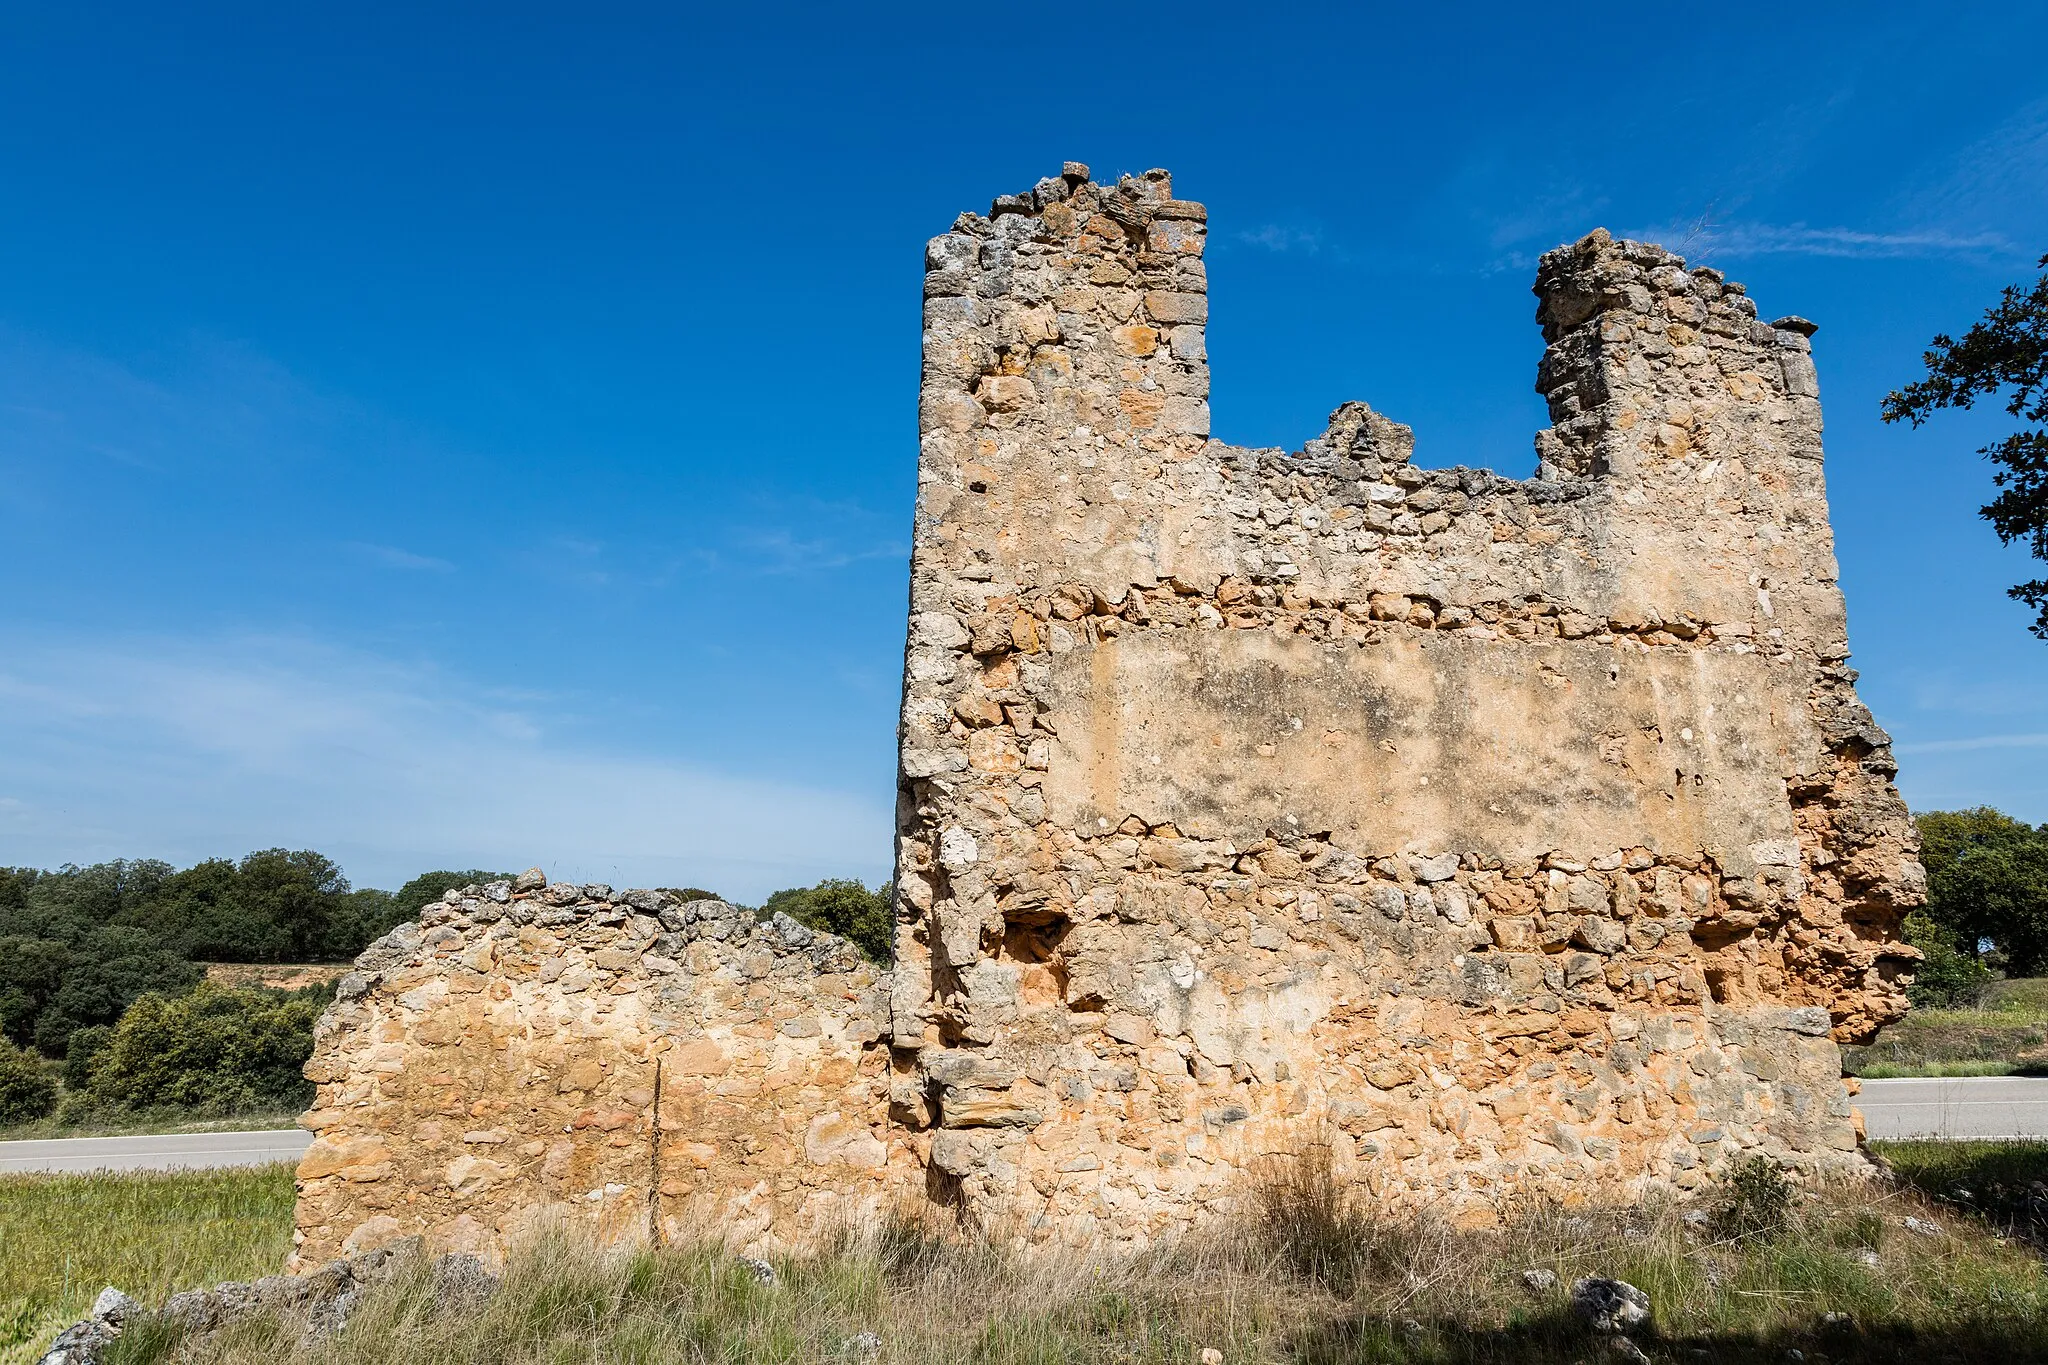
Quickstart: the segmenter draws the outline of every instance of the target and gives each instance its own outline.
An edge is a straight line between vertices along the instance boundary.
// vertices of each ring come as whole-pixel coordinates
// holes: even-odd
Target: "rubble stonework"
[[[1595,234],[1543,257],[1536,281],[1550,415],[1533,481],[1413,465],[1411,431],[1354,402],[1298,452],[1236,448],[1210,438],[1204,207],[1175,197],[1165,171],[1097,185],[1076,165],[932,240],[927,253],[920,468],[902,732],[892,1098],[917,1150],[963,1208],[1070,1240],[1149,1237],[1223,1206],[1258,1157],[1314,1145],[1380,1198],[1482,1220],[1514,1193],[1611,1198],[1690,1186],[1752,1149],[1808,1169],[1863,1164],[1838,1050],[1905,1010],[1900,918],[1924,884],[1885,737],[1856,698],[1826,508],[1810,323],[1760,323],[1742,287],[1658,248]]]
[[[299,1167],[295,1269],[421,1236],[433,1250],[498,1258],[524,1231],[556,1223],[582,1228],[602,1239],[696,1240],[712,1227],[739,1241],[791,1241],[859,1219],[878,1208],[891,1157],[884,1141],[886,986],[878,969],[842,940],[711,900],[682,901],[672,893],[548,883],[539,873],[455,892],[365,950],[320,1022],[306,1075],[319,1084],[314,1108],[301,1120],[317,1137]],[[896,1165],[913,1161],[899,1142]]]
[[[1695,1187],[1745,1152],[1815,1171],[1865,1166],[1838,1050],[1901,1014],[1914,953],[1896,933],[1924,883],[1885,736],[1856,697],[1825,503],[1810,323],[1761,323],[1741,287],[1657,248],[1596,234],[1544,256],[1536,280],[1550,415],[1533,480],[1414,465],[1410,430],[1354,402],[1298,452],[1234,448],[1209,436],[1203,206],[1174,198],[1164,171],[1098,185],[1074,164],[928,245],[920,458],[901,737],[896,968],[876,969],[842,941],[717,903],[526,878],[458,891],[365,952],[318,1031],[298,1223],[300,1266],[422,1235],[429,1249],[497,1256],[526,1229],[563,1219],[610,1239],[724,1236],[743,1246],[786,1245],[894,1204],[936,1204],[1039,1240],[1142,1242],[1228,1209],[1261,1158],[1319,1148],[1337,1175],[1388,1202],[1487,1220],[1513,1195],[1614,1199]]]

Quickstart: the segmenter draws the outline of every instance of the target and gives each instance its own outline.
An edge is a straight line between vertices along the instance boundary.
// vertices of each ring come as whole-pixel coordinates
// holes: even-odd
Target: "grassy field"
[[[174,1109],[159,1110],[117,1111],[88,1122],[59,1122],[54,1116],[21,1124],[0,1126],[0,1141],[154,1134],[283,1130],[297,1128],[300,1110],[263,1110],[239,1113],[215,1118],[193,1118],[189,1111]]]
[[[1872,1079],[1899,1076],[1955,1076],[2048,1073],[2048,979],[2018,979],[1991,983],[1977,1008],[1943,1010],[1915,1009],[1899,1022],[1886,1028],[1872,1046],[1844,1050],[1844,1065],[1853,1074]]]
[[[779,1261],[780,1283],[762,1286],[732,1258],[708,1247],[605,1255],[563,1243],[541,1245],[512,1265],[503,1290],[479,1310],[438,1311],[424,1273],[387,1286],[362,1307],[342,1337],[313,1346],[290,1323],[256,1322],[195,1344],[133,1334],[119,1345],[119,1361],[185,1360],[226,1365],[408,1361],[408,1365],[502,1362],[986,1362],[990,1365],[1119,1362],[1189,1365],[1208,1346],[1233,1362],[1561,1362],[1594,1358],[1565,1312],[1564,1287],[1578,1274],[1618,1275],[1652,1294],[1655,1333],[1639,1338],[1653,1360],[1787,1361],[1795,1348],[1809,1361],[2048,1361],[2048,1276],[2025,1234],[2038,1230],[2027,1187],[2048,1173],[2048,1145],[1886,1143],[1899,1184],[1808,1192],[1775,1233],[1749,1237],[1686,1225],[1679,1207],[1593,1210],[1525,1209],[1503,1230],[1469,1233],[1424,1220],[1382,1221],[1311,1181],[1275,1184],[1241,1228],[1169,1251],[1115,1259],[1016,1255],[981,1242],[903,1226],[825,1254]],[[13,1177],[0,1180],[0,1315],[10,1315],[11,1360],[26,1360],[107,1281],[154,1302],[177,1288],[276,1270],[290,1242],[290,1172],[274,1169],[167,1176]],[[1521,1281],[1524,1269],[1552,1270],[1559,1286],[1533,1293]],[[878,1355],[863,1348],[864,1332],[881,1338]]]
[[[101,1287],[113,1283],[146,1302],[158,1302],[176,1290],[277,1272],[290,1249],[293,1200],[292,1166],[210,1172],[0,1176],[0,1362],[33,1361],[57,1329],[81,1316]]]

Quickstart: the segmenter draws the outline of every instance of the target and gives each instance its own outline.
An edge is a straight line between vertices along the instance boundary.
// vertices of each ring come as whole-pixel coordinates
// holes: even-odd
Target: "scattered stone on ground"
[[[107,1287],[96,1297],[90,1316],[60,1331],[37,1365],[100,1365],[108,1346],[129,1328],[147,1319],[162,1322],[188,1338],[201,1337],[245,1320],[273,1313],[303,1319],[305,1341],[316,1342],[332,1336],[345,1326],[349,1314],[369,1287],[389,1280],[424,1255],[419,1238],[414,1239],[336,1261],[304,1274],[268,1276],[251,1282],[231,1282],[174,1294],[158,1309],[150,1310],[116,1288]],[[479,1306],[495,1292],[499,1281],[474,1254],[448,1252],[430,1262],[436,1312],[465,1312]]]
[[[1543,1268],[1534,1268],[1522,1271],[1521,1280],[1525,1288],[1533,1293],[1540,1294],[1547,1293],[1554,1289],[1558,1282],[1558,1277],[1554,1271]]]
[[[1644,1291],[1624,1281],[1608,1278],[1586,1277],[1574,1281],[1570,1293],[1571,1308],[1575,1316],[1592,1331],[1603,1333],[1621,1333],[1629,1331],[1647,1321],[1651,1311],[1651,1301]]]

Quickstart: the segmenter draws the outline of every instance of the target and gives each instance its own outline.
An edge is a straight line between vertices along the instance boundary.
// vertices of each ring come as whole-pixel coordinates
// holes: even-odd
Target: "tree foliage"
[[[2006,286],[1999,302],[1959,340],[1939,333],[1923,357],[1928,376],[1884,398],[1881,413],[1886,422],[1905,420],[1918,427],[1936,409],[1972,407],[1978,398],[2011,390],[2005,411],[2036,428],[2019,431],[1978,451],[1998,467],[1993,479],[2000,493],[1980,510],[2004,543],[2024,542],[2034,557],[2048,562],[2048,430],[2041,427],[2048,422],[2048,272],[2028,288]],[[2011,587],[2009,595],[2037,609],[2032,633],[2048,641],[2048,579],[2037,579]],[[2048,268],[2047,255],[2038,264]]]
[[[126,860],[49,870],[0,868],[0,1035],[54,1057],[68,1057],[70,1038],[80,1028],[114,1025],[131,1001],[148,992],[175,994],[200,980],[203,962],[343,962],[451,887],[501,876],[479,870],[431,872],[413,879],[397,892],[353,888],[333,860],[313,850],[266,849],[236,859],[210,859],[181,870],[158,860]]]
[[[480,885],[496,880],[510,880],[515,874],[470,869],[465,871],[440,870],[423,873],[404,884],[392,897],[390,922],[378,930],[377,936],[394,926],[416,917],[424,906],[439,899],[449,890],[473,884]]]
[[[132,1004],[87,1068],[86,1090],[98,1101],[131,1108],[172,1106],[224,1113],[260,1108],[302,1108],[311,1099],[312,1087],[300,1074],[312,1048],[312,1030],[323,1003],[316,995],[202,984],[182,996],[144,995]]]
[[[1972,947],[1966,947],[1953,932],[1946,930],[1924,911],[1914,911],[1906,917],[1902,933],[1908,943],[1922,950],[1923,958],[1915,969],[1913,983],[1908,989],[1909,1002],[1916,1008],[1959,1008],[1976,1004],[1983,991],[1996,977]]]
[[[82,1091],[88,1088],[93,1065],[112,1039],[114,1028],[108,1025],[91,1025],[76,1029],[69,1038],[62,1071],[63,1084],[67,1090]]]
[[[43,1063],[33,1055],[4,1041],[0,1041],[0,1123],[12,1124],[30,1121],[48,1115],[55,1107],[57,1095],[56,1083]]]
[[[1929,902],[1924,916],[1951,941],[1956,950],[1975,957],[1979,942],[1994,943],[2009,976],[2036,976],[2048,969],[2048,825],[2031,826],[1987,806],[1958,811],[1926,813],[1915,817],[1922,839],[1922,858],[1929,875]]]
[[[886,883],[871,891],[856,879],[827,879],[809,888],[788,888],[772,894],[760,909],[764,916],[780,911],[808,927],[829,932],[852,941],[870,960],[887,965],[894,957],[893,885]]]

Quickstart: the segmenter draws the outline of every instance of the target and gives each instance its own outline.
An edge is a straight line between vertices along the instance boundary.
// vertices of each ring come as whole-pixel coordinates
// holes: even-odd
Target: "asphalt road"
[[[2048,1138],[2048,1078],[2024,1077],[1865,1080],[1861,1094],[1851,1101],[1862,1109],[1869,1138],[1939,1137],[1950,1138],[1992,1138],[2033,1137]]]
[[[98,1170],[162,1170],[263,1165],[280,1161],[298,1161],[312,1141],[312,1134],[299,1130],[199,1133],[0,1142],[0,1173],[29,1172],[80,1172]]]
[[[1854,1102],[1863,1110],[1869,1137],[2048,1137],[2048,1077],[1867,1080]],[[311,1142],[311,1134],[297,1130],[279,1130],[0,1142],[0,1172],[79,1172],[97,1170],[159,1170],[245,1166],[299,1160]]]

